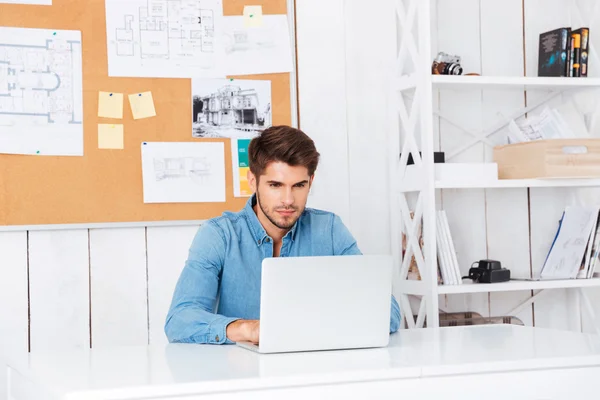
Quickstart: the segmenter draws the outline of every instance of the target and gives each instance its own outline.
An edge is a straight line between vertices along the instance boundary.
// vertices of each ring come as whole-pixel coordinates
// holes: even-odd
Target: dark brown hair
[[[278,161],[283,162],[291,166],[305,166],[308,170],[309,176],[312,176],[317,168],[320,155],[317,151],[312,139],[299,129],[287,126],[272,126],[261,132],[260,135],[252,139],[248,148],[250,169],[257,179],[263,174],[269,163]]]

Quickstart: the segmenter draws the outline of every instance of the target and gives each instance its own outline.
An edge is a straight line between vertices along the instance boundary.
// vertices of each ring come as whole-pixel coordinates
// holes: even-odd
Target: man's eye
[[[271,183],[270,186],[273,187],[278,187],[281,185],[277,183]]]
[[[298,184],[295,186],[301,188],[305,187],[305,184],[304,183],[300,183],[302,184]]]

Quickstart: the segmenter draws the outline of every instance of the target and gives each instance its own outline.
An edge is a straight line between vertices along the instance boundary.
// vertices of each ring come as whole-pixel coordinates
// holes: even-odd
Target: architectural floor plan
[[[80,31],[69,31],[0,27],[0,153],[54,155],[83,155],[83,143],[82,68],[82,56],[81,35]]]
[[[106,0],[106,10],[109,76],[149,77],[190,77],[195,76],[216,77],[220,58],[219,33],[222,16],[222,0],[133,0],[125,2],[121,0]]]

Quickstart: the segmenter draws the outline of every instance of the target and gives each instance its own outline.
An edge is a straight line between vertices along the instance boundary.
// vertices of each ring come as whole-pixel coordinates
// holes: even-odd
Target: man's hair
[[[312,139],[299,129],[287,126],[272,126],[261,132],[260,135],[252,139],[248,147],[250,170],[257,179],[263,174],[269,163],[274,162],[283,162],[291,166],[305,166],[308,170],[309,176],[312,176],[317,168],[320,156],[316,149]]]

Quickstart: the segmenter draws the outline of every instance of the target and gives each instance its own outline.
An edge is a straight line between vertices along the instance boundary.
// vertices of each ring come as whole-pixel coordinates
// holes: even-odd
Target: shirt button
[[[258,242],[259,246],[261,244],[261,240],[258,240],[257,244]]]
[[[266,242],[270,242],[270,238],[268,238],[267,237]]]
[[[217,343],[220,339],[218,335],[215,337],[216,342],[217,340]]]

